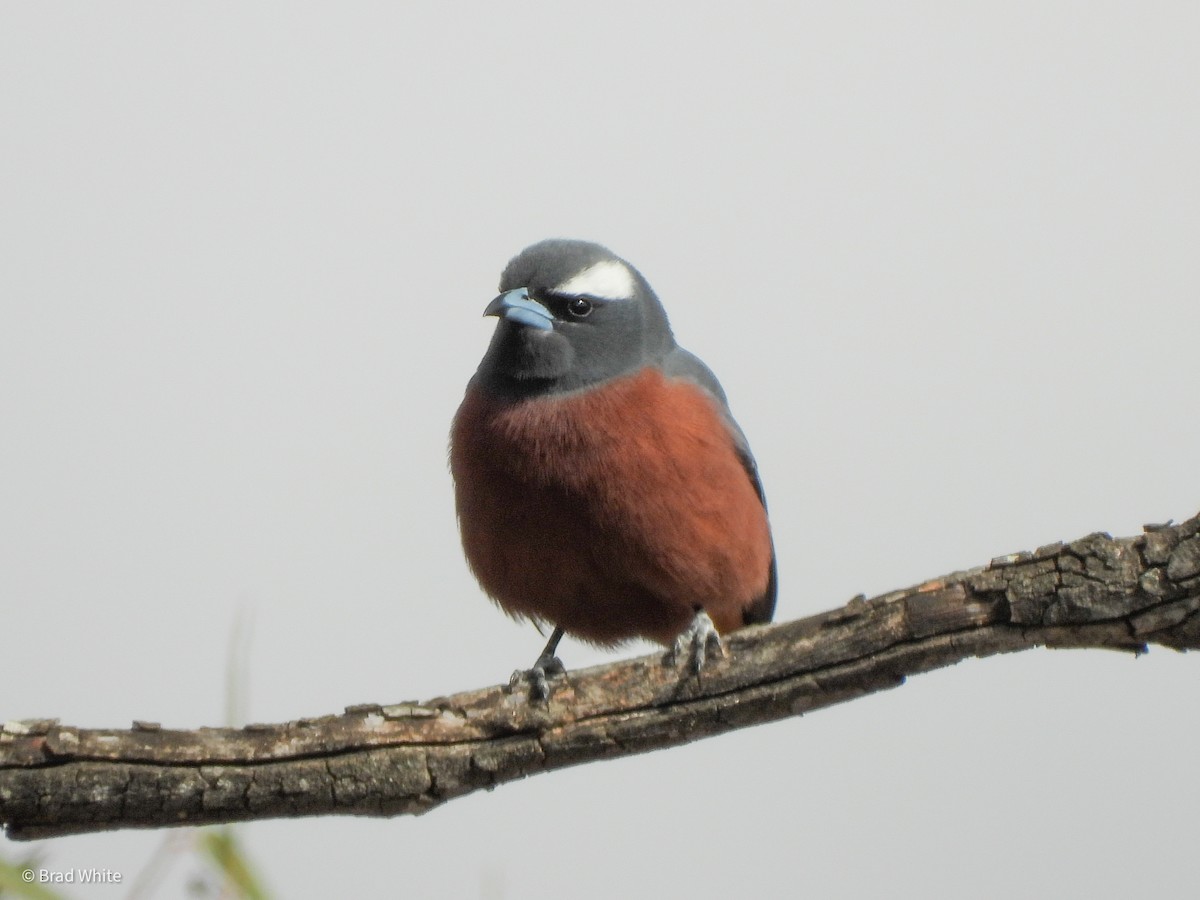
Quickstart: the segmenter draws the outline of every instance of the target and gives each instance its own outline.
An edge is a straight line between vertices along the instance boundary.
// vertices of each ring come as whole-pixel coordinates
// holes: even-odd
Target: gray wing
[[[715,375],[699,358],[680,347],[675,347],[663,358],[662,369],[668,376],[691,380],[707,391],[716,399],[723,418],[734,440],[737,452],[745,470],[760,500],[766,509],[765,494],[754,457],[745,434],[732,416],[725,393]],[[775,552],[772,546],[769,580],[765,594],[753,602],[743,612],[744,624],[768,623],[773,617],[776,602],[778,581]]]
[[[715,375],[699,358],[680,347],[676,347],[666,355],[662,364],[663,371],[669,376],[691,380],[712,394],[717,401],[723,418],[733,437],[738,454],[750,478],[761,501],[766,506],[765,495],[755,460],[745,435],[733,417],[724,391]]]

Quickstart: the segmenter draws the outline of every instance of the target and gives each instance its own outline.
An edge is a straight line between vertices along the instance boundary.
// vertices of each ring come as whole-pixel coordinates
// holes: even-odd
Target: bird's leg
[[[690,624],[676,639],[666,658],[667,665],[678,665],[681,655],[686,654],[692,674],[699,674],[704,667],[709,649],[719,650],[721,657],[728,656],[725,647],[715,626],[704,608],[698,608]]]
[[[565,667],[556,654],[557,647],[565,631],[560,627],[555,627],[545,647],[535,663],[529,670],[517,670],[513,672],[509,683],[510,689],[527,680],[530,686],[530,698],[543,700],[548,698],[550,693],[547,677],[565,674]]]

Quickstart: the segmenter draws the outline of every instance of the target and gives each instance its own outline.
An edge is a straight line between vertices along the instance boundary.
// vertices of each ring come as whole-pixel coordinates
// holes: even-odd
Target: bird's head
[[[572,240],[545,240],[527,248],[509,262],[500,279],[500,293],[483,312],[501,319],[478,372],[488,383],[524,394],[566,392],[600,383],[657,362],[675,346],[664,309],[644,277],[628,263],[598,244]]]

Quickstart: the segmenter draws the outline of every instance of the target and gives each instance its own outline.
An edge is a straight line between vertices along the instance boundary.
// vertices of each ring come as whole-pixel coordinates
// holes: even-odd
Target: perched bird
[[[547,696],[547,676],[564,671],[554,652],[563,632],[601,646],[641,637],[687,651],[697,672],[710,646],[723,650],[718,634],[772,619],[776,596],[776,562],[761,483],[746,438],[731,416],[720,382],[699,359],[676,344],[660,301],[638,270],[600,245],[574,240],[545,240],[512,258],[501,277],[499,294],[483,311],[500,322],[453,422],[450,456],[462,542],[469,565],[486,593],[510,615],[554,628],[549,643],[528,675],[533,695]]]

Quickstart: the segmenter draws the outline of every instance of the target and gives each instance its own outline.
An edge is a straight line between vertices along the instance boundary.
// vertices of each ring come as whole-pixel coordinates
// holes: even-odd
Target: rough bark
[[[6,723],[0,733],[0,818],[10,838],[31,839],[129,827],[157,827],[334,813],[380,816],[423,813],[457,796],[563,766],[643,752],[803,713],[904,683],[905,677],[966,659],[1042,646],[1144,651],[1149,642],[1181,650],[1200,647],[1200,522],[1199,516],[1179,525],[1147,526],[1142,536],[1118,539],[1101,534],[995,559],[989,565],[869,599],[858,597],[840,609],[793,622],[744,630],[728,637],[729,658],[712,660],[699,678],[666,665],[659,654],[579,671],[555,680],[549,702],[531,702],[525,692],[493,687],[423,702],[349,707],[343,715],[233,729],[168,730],[137,721],[130,730],[92,730],[59,725],[56,720]]]

